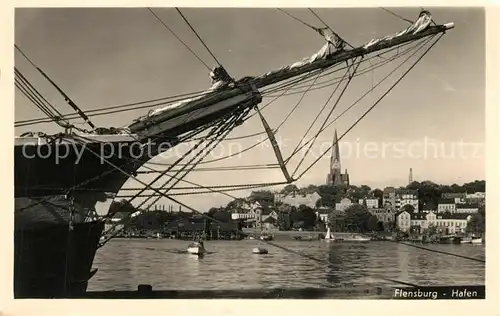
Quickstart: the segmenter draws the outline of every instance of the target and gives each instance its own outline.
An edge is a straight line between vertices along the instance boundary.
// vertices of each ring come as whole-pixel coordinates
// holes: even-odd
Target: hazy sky
[[[397,186],[407,184],[409,168],[413,169],[414,181],[430,180],[440,183],[461,183],[485,178],[484,149],[485,30],[483,9],[433,8],[431,12],[436,23],[455,22],[455,26],[387,97],[341,141],[342,168],[349,171],[352,185],[366,184],[374,187]],[[84,110],[140,101],[201,90],[209,88],[208,70],[144,8],[135,9],[16,9],[15,42],[40,67]],[[239,78],[263,73],[297,61],[316,52],[325,41],[310,29],[275,9],[182,9],[184,13],[206,43],[233,77]],[[332,9],[315,11],[350,44],[360,45],[375,37],[388,35],[407,27],[407,23],[377,8],[369,9]],[[307,95],[276,136],[284,141],[283,155],[287,157],[300,140],[333,89],[329,87]],[[194,172],[187,179],[205,185],[237,184],[281,181],[283,177],[279,169],[221,172]],[[155,9],[156,13],[211,67],[216,64],[174,9]],[[388,67],[381,68],[355,79],[332,116],[337,115],[398,64],[399,60]],[[331,143],[335,127],[340,135],[384,92],[379,90],[321,135],[312,151],[317,155]],[[16,53],[16,65],[46,97],[64,113],[72,112],[69,106],[30,66],[20,55]],[[203,166],[227,166],[276,163],[271,147],[256,147],[238,157]],[[296,103],[300,95],[281,98],[263,111],[270,125],[276,127]],[[138,116],[148,113],[146,109],[92,118],[98,126],[125,126]],[[16,91],[15,120],[43,117],[42,113]],[[329,163],[327,155],[299,181],[299,185],[324,183]],[[228,199],[220,195],[196,197],[182,197],[182,201],[197,207],[207,207],[224,203]],[[222,156],[247,147],[261,140],[260,135],[242,140],[226,142],[216,154]],[[233,132],[230,136],[240,136],[263,131],[257,116]],[[28,130],[50,133],[60,131],[54,123],[15,129],[17,135]],[[291,10],[287,11],[316,26],[323,26],[308,10]],[[413,21],[419,13],[419,8],[395,8],[394,12]],[[308,166],[314,159],[310,154],[299,171]],[[290,161],[292,172],[300,159]],[[132,181],[127,187],[140,187]],[[318,123],[309,136],[320,127]],[[372,63],[381,62],[373,58]]]

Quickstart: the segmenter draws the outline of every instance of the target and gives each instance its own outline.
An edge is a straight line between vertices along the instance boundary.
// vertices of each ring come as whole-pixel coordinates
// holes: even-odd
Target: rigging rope
[[[225,69],[216,57],[208,47],[199,35],[194,28],[187,19],[184,15],[180,10],[180,9],[176,7],[177,12],[180,14],[183,19],[193,32],[203,45],[217,63],[222,69]],[[234,78],[233,81],[234,83]]]
[[[405,53],[415,48],[418,44],[410,47],[403,52],[397,52],[397,54],[391,57],[377,63],[375,63],[373,67],[369,67],[365,68],[358,72],[356,76],[361,75],[373,70],[381,67],[393,60],[398,58]],[[384,52],[384,54],[394,50],[399,50],[399,48],[412,44],[416,44],[413,42],[408,42],[410,43],[405,43],[394,47]],[[344,66],[341,68],[337,69],[327,72],[320,77],[325,77],[341,70],[347,69],[350,66]],[[311,91],[321,89],[325,87],[330,86],[338,82],[339,81],[335,81],[330,84],[323,86],[312,88]],[[367,62],[374,58],[378,57],[382,54],[377,54],[363,60],[363,62]],[[343,77],[337,77],[328,80],[324,82],[316,84],[319,86],[324,83],[330,82],[334,80],[340,79]],[[296,92],[283,94],[286,95],[291,95],[300,93],[303,91],[298,91]],[[302,81],[305,82],[312,80],[310,79]],[[265,94],[268,97],[273,96]],[[300,86],[295,89],[302,88]],[[276,90],[279,91],[279,89]]]
[[[186,157],[194,151],[198,149],[198,147],[202,145],[204,141],[200,140],[196,145],[189,150],[182,156],[176,160],[177,161],[165,170],[161,172],[158,176],[153,179],[148,186],[149,186],[157,182],[178,163],[180,162]],[[214,127],[209,133],[207,137],[213,134],[217,134],[221,128],[225,127],[224,126],[223,124],[219,124],[219,126]],[[131,198],[128,202],[130,203],[146,190],[146,187],[136,194],[136,197]]]
[[[348,87],[350,83],[360,64],[360,62],[359,61],[353,71],[353,72],[352,76],[350,73],[350,69],[347,69],[346,74],[349,73],[349,78],[343,89],[337,98],[336,102],[335,103],[325,119],[322,124],[317,134],[313,136],[313,140],[310,145],[306,152],[297,166],[294,171],[293,174],[294,175],[304,160],[307,154],[308,153],[321,132],[321,130],[325,125],[329,119],[331,115],[337,106]],[[328,104],[335,93],[335,92],[340,85],[337,85],[337,86],[326,102],[325,104]],[[351,66],[354,65],[354,60],[351,65]],[[303,136],[305,137],[307,133]]]
[[[282,9],[278,8],[276,9],[283,13],[297,21],[308,27],[312,29],[321,35],[320,30],[320,28],[315,27],[311,25],[296,17]]]
[[[204,140],[202,140],[181,157],[173,164],[166,170],[162,171],[160,175],[155,178],[150,184],[150,185],[157,181],[164,175],[180,162],[188,155],[195,150],[205,141],[206,141],[211,134],[216,134],[220,136],[227,131],[231,132],[230,131],[234,126],[238,120],[238,116],[229,114],[220,120],[221,123],[216,127],[209,133]],[[192,158],[188,164],[185,164],[183,168],[176,173],[178,174],[195,159],[202,151],[200,151],[196,156]],[[141,192],[137,193],[137,196],[128,201],[129,203],[145,191],[148,188],[144,188]],[[205,155],[201,159],[207,156],[213,148],[207,151]],[[141,203],[140,207],[150,199],[147,199]],[[162,185],[162,188],[167,185],[170,181],[170,180]],[[251,109],[246,109],[242,112],[244,116],[244,112],[247,112]],[[229,122],[223,122],[228,118],[229,116]],[[212,144],[214,140],[211,140],[208,146]],[[191,169],[193,169],[196,165],[194,163]],[[217,141],[216,146],[221,140],[221,139]],[[187,175],[187,173],[183,176]],[[168,188],[166,192],[169,190]]]
[[[88,117],[107,115],[145,108],[151,108],[169,104],[172,103],[183,100],[187,97],[195,97],[200,96],[206,93],[206,91],[199,91],[195,92],[160,98],[114,106],[108,106],[101,108],[87,110]],[[15,121],[15,127],[27,126],[44,123],[52,122],[52,119],[40,118],[36,118],[34,119]],[[394,57],[385,61],[387,62],[377,64],[371,69],[363,69],[363,71],[358,71],[358,75],[380,67],[394,59]],[[268,97],[275,97],[269,94],[270,92],[279,91],[280,88],[273,87],[267,90],[265,89],[262,94]],[[78,119],[80,117],[75,113],[67,113],[62,115],[68,120]],[[384,52],[384,54],[410,44],[411,42],[393,47]],[[293,95],[296,94],[302,93],[305,91],[287,92],[280,95],[281,96]],[[332,72],[327,72],[319,76],[322,77],[329,75],[334,72],[347,68],[345,67],[340,69],[336,69]],[[328,85],[311,88],[310,91],[321,89],[330,85]],[[379,53],[365,60],[370,61],[372,58],[381,57]],[[144,104],[147,105],[121,110],[116,109],[131,107]],[[312,79],[302,78],[299,80],[305,83]],[[152,104],[145,104],[152,102],[162,101],[165,100],[169,100],[169,101]],[[288,88],[287,91],[302,88],[300,85],[293,89]],[[302,77],[311,77],[313,76],[306,75]],[[324,83],[318,83],[315,85],[320,85]],[[288,85],[285,82],[283,86]],[[264,133],[259,133],[256,135],[260,135]],[[326,81],[328,82],[336,78]],[[293,84],[296,85],[297,81]],[[304,86],[305,89],[308,86]],[[335,84],[336,82],[331,83]]]
[[[225,136],[227,136],[236,125],[240,117],[245,115],[250,109],[247,109],[239,114],[238,116],[234,116],[230,119],[228,123],[226,123],[223,129],[219,134],[220,138],[215,141],[210,141],[209,146],[213,143],[214,145],[206,151],[204,155],[203,155],[198,159],[197,163],[193,164],[188,170],[184,171],[184,170],[200,153],[204,153],[202,151],[197,155],[189,162],[181,168],[181,170],[176,173],[176,176],[182,172],[186,172],[179,178],[175,178],[176,182],[172,183],[169,188],[165,190],[165,194],[171,190],[175,185],[181,181],[184,177],[188,175],[191,170],[195,168],[197,164],[210,154],[211,151],[223,140]],[[149,209],[162,197],[158,197],[150,203],[147,209]],[[166,186],[170,181],[174,179],[173,176],[170,180],[165,183],[162,187]]]
[[[379,104],[382,99],[410,72],[416,65],[434,46],[441,38],[443,35],[442,33],[435,42],[431,44],[431,46],[416,60],[414,64],[412,64],[394,84],[374,103],[358,120],[354,122],[354,124],[350,126],[348,130],[338,138],[337,142],[333,144],[316,159],[315,159],[313,163],[300,174],[296,179],[299,179],[306,173],[325,155],[337,144],[340,139],[341,139],[361,121],[368,113],[372,111],[375,106]]]
[[[221,161],[241,154],[251,150],[256,147],[265,142],[268,139],[263,139],[255,144],[235,153],[219,158],[200,162],[200,164],[204,164]],[[357,103],[365,96],[372,91],[385,80],[388,76],[387,75],[384,79],[375,85],[372,89],[367,92],[359,99],[333,121],[326,126],[325,129],[332,125],[333,123],[343,115]],[[396,55],[393,58],[382,63],[387,63],[400,57],[415,49],[422,43],[415,45]],[[284,161],[288,160],[300,150],[308,144],[312,140],[309,140],[295,151]],[[144,164],[155,165],[170,165],[166,163],[155,162],[148,162]],[[277,97],[261,108],[263,109],[269,105],[273,102],[277,100]],[[238,139],[241,137],[234,137],[230,138],[226,138],[226,140],[231,140]],[[254,113],[243,120],[245,121],[257,114]],[[358,71],[354,76],[359,76],[362,72]],[[282,95],[292,88],[290,87],[281,94]],[[261,135],[265,133],[265,132],[253,134],[254,135]],[[321,76],[321,73],[318,73],[318,76]],[[391,74],[396,70],[394,70],[389,74]],[[304,91],[299,92],[304,94]],[[348,69],[345,67],[341,69]],[[312,87],[311,90],[315,90]],[[297,102],[296,106],[299,104]],[[339,81],[334,83],[341,82]],[[196,140],[196,138],[192,140]]]
[[[352,48],[354,48],[354,46],[353,46],[347,42],[342,38],[334,31],[333,30],[327,23],[323,20],[310,8],[308,8],[310,12],[318,18],[326,27],[327,28],[337,37],[343,42],[345,43]]]
[[[151,8],[147,8],[154,16],[169,32],[188,49],[209,71],[211,71],[211,67],[206,64],[187,44],[170,28],[165,24],[162,20]]]
[[[318,119],[325,109],[328,104],[330,100],[339,88],[340,84],[349,72],[349,69],[347,69],[344,74],[342,78],[343,79],[339,81],[335,88],[329,96],[327,100],[324,104],[321,109],[317,114],[315,118],[306,131],[303,138],[307,135],[314,125]],[[300,144],[300,142],[299,142],[294,150],[296,150]],[[295,169],[294,173],[294,175],[296,171]],[[286,159],[285,164],[287,161]]]
[[[245,108],[244,111],[240,112],[238,116],[233,115],[227,122],[222,121],[220,126],[213,132],[223,136],[221,139],[228,134],[238,121],[239,116],[243,115],[250,110]],[[173,179],[179,180],[170,187],[174,186],[184,177],[189,173],[189,169],[181,178],[176,178],[172,177],[166,182],[161,186],[160,190],[157,189],[153,189],[150,185],[154,183],[151,181],[149,185],[145,185],[145,189],[140,192],[127,201],[129,203],[147,189],[162,193],[159,191],[163,188]],[[99,248],[103,245],[117,234],[121,230],[118,230],[113,233],[106,239],[101,242]],[[139,208],[150,200],[154,196],[150,196],[140,204],[137,208]],[[213,148],[211,148],[198,160],[201,160],[209,154]],[[151,208],[153,204],[157,202],[161,197],[161,196],[154,201],[146,208],[147,210]],[[114,229],[118,224],[115,224],[108,230],[103,234],[109,233],[109,231]],[[200,153],[204,151],[200,151],[196,156],[191,159],[192,162]],[[171,188],[170,188],[165,190],[165,191],[162,195],[166,194]],[[138,181],[144,185],[143,182],[134,177],[134,179]],[[108,217],[110,215],[115,215],[108,213],[104,218]],[[220,141],[219,139],[213,147],[215,147]],[[116,212],[118,212],[123,206],[122,204]],[[211,141],[208,146],[215,142]],[[186,155],[180,158],[182,159],[188,155]],[[194,165],[192,168],[196,167]],[[176,173],[179,174],[180,172]]]
[[[363,98],[371,92],[377,87],[392,74],[403,64],[409,59],[406,59],[405,61],[393,70],[386,76],[374,86],[369,90],[361,97],[350,106],[325,127],[321,132],[330,126],[347,112],[355,105],[360,102]],[[204,164],[221,161],[249,151],[258,146],[266,141],[266,139],[262,139],[257,143],[237,152],[224,157],[219,158],[200,162],[200,164]],[[412,46],[401,52],[400,52],[390,59],[381,63],[385,64],[400,57],[405,55],[415,49],[425,44],[423,43],[417,43],[416,45]],[[312,141],[309,140],[294,151],[285,161],[290,159],[299,151],[308,144]],[[157,162],[148,162],[145,164],[156,165],[169,165],[169,164]],[[274,99],[263,107],[261,108],[263,109],[269,105],[277,99]],[[255,113],[251,115],[244,119],[245,121],[255,115],[257,114]],[[364,72],[359,71],[353,76],[357,76]],[[226,140],[238,139],[238,137],[234,137],[232,138],[226,138]],[[258,136],[266,132],[257,133]],[[289,87],[285,92],[291,89],[291,87]],[[349,67],[344,67],[341,69],[346,69]],[[318,76],[321,76],[321,73],[318,73]],[[299,92],[304,94],[304,91]],[[428,42],[430,39],[425,40]],[[415,55],[415,51],[412,56]],[[363,62],[364,60],[359,61]],[[314,88],[311,88],[312,91]],[[337,83],[341,81],[335,82]],[[284,93],[280,94],[283,95]]]
[[[16,77],[15,79],[15,85],[22,94],[31,102],[43,113],[48,117],[51,118],[54,116],[47,108],[36,99],[34,95],[29,92],[25,86],[23,86],[21,82]]]
[[[23,94],[27,98],[41,111],[48,116],[50,120],[55,122],[63,128],[68,128],[69,124],[58,110],[32,85],[15,66],[15,75],[19,78],[15,78],[15,82],[16,86]],[[61,119],[65,120],[65,123],[61,122]]]
[[[322,132],[328,128],[363,99],[372,92],[381,84],[401,67],[405,63],[419,51],[417,50],[411,55],[396,67],[388,74],[377,83],[374,85],[349,106],[332,121],[325,126],[325,127],[319,131]],[[311,139],[306,142],[294,151],[291,154],[287,159],[288,161],[308,144],[313,140]],[[427,43],[428,41],[425,43],[420,44],[421,47]]]
[[[108,106],[101,108],[91,109],[86,111],[86,113],[92,113],[111,110],[120,109],[153,102],[162,101],[168,100],[168,101],[161,103],[143,106],[130,109],[126,109],[122,112],[144,108],[153,107],[166,104],[173,103],[184,100],[189,97],[192,98],[203,95],[207,91],[198,91],[196,92],[182,94],[166,97],[159,98],[143,101],[125,104],[120,105]],[[31,123],[35,124],[40,123],[45,123],[41,121],[46,119],[44,118],[35,118],[33,119],[17,121],[16,120],[15,124],[27,123]],[[77,114],[73,113],[68,113],[63,115],[69,119],[74,119],[78,118]],[[89,115],[89,117],[109,114],[105,113],[103,114]],[[111,114],[116,113],[121,111],[116,111],[108,113]],[[25,124],[28,125],[33,125],[31,124]]]
[[[379,8],[390,14],[398,18],[411,24],[415,23],[414,22],[399,15],[388,9],[381,7]]]
[[[133,179],[138,182],[147,187],[151,190],[164,197],[196,213],[215,222],[223,223],[219,221],[210,217],[203,213],[198,211],[191,207],[165,194],[159,190],[152,188],[146,183],[142,181],[133,175],[127,172],[122,169],[93,151],[87,147],[84,148],[89,151],[94,155],[100,159],[102,159],[111,166],[125,175]],[[280,246],[268,241],[262,240],[260,241],[267,244],[283,250],[289,252],[297,254],[315,261],[323,262],[325,261],[299,252],[294,251],[285,247]],[[382,277],[380,277],[381,279],[395,283],[407,285],[416,286],[410,283],[395,280]],[[113,236],[109,237],[111,238],[105,239],[99,243],[98,248],[101,248],[106,242],[110,240]],[[234,230],[238,232],[245,236],[248,234],[236,229]]]
[[[66,191],[65,194],[68,195],[73,191],[90,183],[110,174],[117,171],[116,169],[112,168],[109,170],[105,171],[100,174],[79,183],[73,186],[68,189],[63,189]],[[179,143],[183,141],[183,139],[187,139],[191,137],[195,136],[199,134],[214,124],[207,124],[207,126],[202,126],[198,129],[192,131],[188,133],[181,138],[177,140]],[[19,209],[15,212],[20,212],[27,209],[48,201],[51,197],[45,197],[29,205]],[[88,138],[78,135],[79,138],[86,140],[89,142],[94,142],[103,144],[103,142],[93,139]],[[61,141],[65,139],[68,135],[64,135],[61,137]],[[124,163],[120,166],[126,166],[132,163]],[[152,140],[155,141],[161,138],[159,137]],[[132,161],[136,162],[139,160],[135,159]],[[76,136],[73,133],[72,137]],[[106,153],[107,156],[110,153]]]
[[[43,71],[37,66],[36,66],[32,60],[28,58],[26,54],[15,44],[14,45],[15,47],[29,62],[46,80],[50,82],[63,97],[66,102],[71,106],[84,121],[94,130],[95,126],[81,109],[70,99],[50,77]],[[59,115],[61,115],[58,111]]]
[[[249,165],[233,166],[229,166],[206,168],[198,168],[193,170],[193,172],[215,171],[229,171],[248,170],[252,170],[271,169],[278,168],[280,167],[276,164],[262,164],[258,165]],[[149,174],[158,172],[160,171],[138,171],[135,173],[140,174]],[[173,172],[177,170],[171,170]]]

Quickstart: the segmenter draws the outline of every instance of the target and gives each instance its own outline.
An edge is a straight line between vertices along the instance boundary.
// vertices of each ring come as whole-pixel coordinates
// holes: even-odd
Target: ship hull
[[[105,223],[96,217],[95,208],[97,202],[105,202],[110,195],[116,194],[129,177],[111,166],[109,162],[132,175],[149,158],[128,148],[135,142],[131,139],[121,139],[114,137],[109,141],[95,136],[95,140],[78,144],[63,141],[40,145],[40,139],[16,138],[15,155],[15,205],[14,228],[14,298],[45,298],[70,297],[84,293],[93,274],[91,270],[93,261]],[[104,153],[108,153],[105,159],[98,157]],[[118,155],[116,150],[121,146],[122,152]],[[115,154],[109,155],[112,150]]]
[[[14,233],[14,298],[48,298],[69,297],[82,294],[86,292],[88,281],[92,275],[91,268],[101,234],[105,225],[100,221],[74,224],[72,230],[65,224],[50,223],[27,229],[16,229]]]

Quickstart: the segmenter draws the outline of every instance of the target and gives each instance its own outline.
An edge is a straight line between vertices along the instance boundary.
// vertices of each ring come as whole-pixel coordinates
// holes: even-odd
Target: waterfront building
[[[243,219],[243,220],[256,218],[255,217],[255,212],[253,211],[250,211],[246,212],[232,212],[231,215],[231,219],[234,220],[238,220]]]
[[[401,212],[396,213],[395,218],[396,226],[400,231],[407,232],[410,230],[411,224],[411,215],[409,212],[405,211],[401,211]]]
[[[339,147],[337,134],[337,130],[335,130],[331,157],[330,158],[330,169],[327,175],[326,180],[326,185],[331,185],[335,186],[344,185],[349,186],[350,182],[349,175],[346,168],[344,175],[341,172],[340,150]]]
[[[469,214],[435,214],[433,211],[428,213],[419,213],[411,214],[411,219],[410,226],[416,226],[420,227],[420,233],[429,228],[433,226],[440,232],[448,234],[465,233],[466,227],[472,216]]]

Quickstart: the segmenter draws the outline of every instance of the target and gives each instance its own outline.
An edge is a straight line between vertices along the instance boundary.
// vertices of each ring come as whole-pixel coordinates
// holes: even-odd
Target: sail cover
[[[372,46],[382,41],[390,41],[396,38],[409,34],[416,34],[426,29],[432,22],[432,18],[430,12],[424,10],[420,12],[419,17],[416,22],[415,22],[407,28],[395,34],[390,35],[380,38],[373,39],[364,45],[363,48],[367,49]]]

